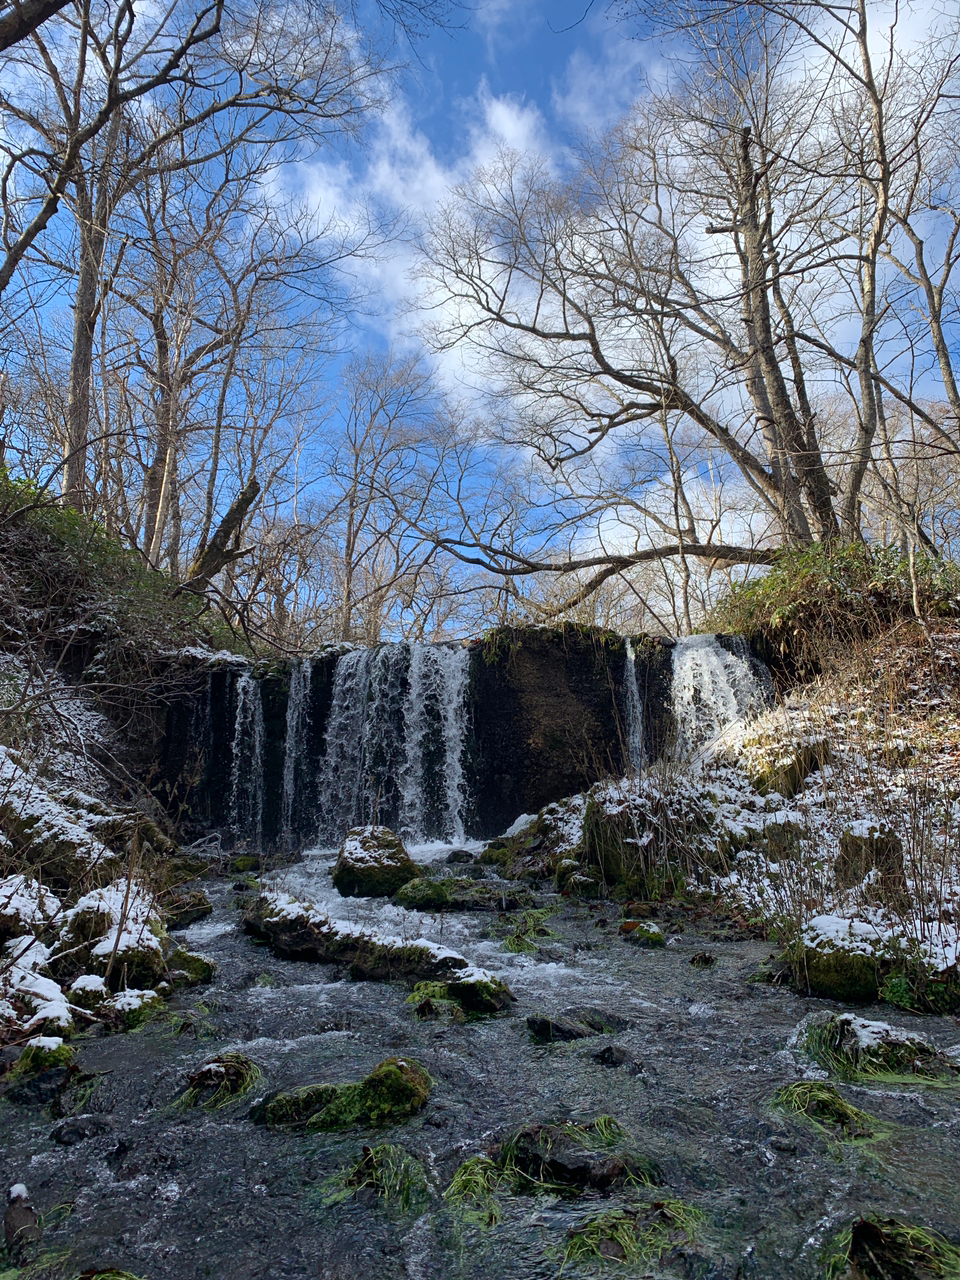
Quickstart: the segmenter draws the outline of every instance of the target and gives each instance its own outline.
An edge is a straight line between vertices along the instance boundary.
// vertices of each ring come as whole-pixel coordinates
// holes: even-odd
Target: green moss
[[[789,957],[796,987],[800,990],[819,997],[853,1003],[867,1003],[876,1000],[879,994],[881,978],[880,968],[876,957],[858,952],[824,946],[814,948],[800,946],[790,953]]]
[[[432,1085],[431,1078],[422,1066],[410,1059],[390,1058],[378,1065],[370,1075],[360,1082],[338,1086],[330,1101],[307,1122],[308,1131],[329,1131],[361,1124],[378,1126],[406,1119],[422,1110],[428,1101]]]
[[[549,938],[557,936],[546,926],[546,921],[560,909],[555,907],[547,907],[528,910],[517,919],[511,920],[505,924],[507,931],[503,945],[509,951],[521,954],[534,954],[540,948],[537,939]]]
[[[693,1242],[704,1220],[700,1212],[678,1199],[668,1199],[624,1209],[609,1210],[592,1216],[570,1231],[568,1242],[563,1253],[563,1264],[590,1262],[619,1263],[633,1266],[657,1264],[673,1249]]]
[[[866,1024],[868,1035],[861,1034],[856,1024],[860,1021],[848,1015],[830,1015],[809,1024],[799,1044],[819,1066],[841,1080],[887,1080],[892,1081],[924,1079],[935,1081],[954,1082],[960,1075],[960,1064],[923,1040],[878,1030],[883,1024]]]
[[[207,958],[177,947],[168,958],[167,965],[171,978],[176,986],[192,986],[212,981],[217,974],[217,965]]]
[[[500,1221],[502,1214],[496,1193],[504,1182],[509,1180],[509,1174],[485,1154],[469,1158],[460,1165],[443,1195],[444,1200],[467,1221],[475,1225],[488,1228],[494,1226]]]
[[[626,940],[643,949],[659,949],[666,947],[666,938],[659,926],[648,921],[625,920],[621,925],[619,931]]]
[[[49,1048],[39,1045],[27,1045],[22,1051],[13,1066],[10,1075],[19,1078],[29,1077],[54,1068],[69,1067],[75,1063],[75,1051],[69,1044],[61,1044],[57,1047]]]
[[[448,996],[448,983],[438,981],[425,981],[417,984],[405,1002],[413,1006],[415,1015],[419,1019],[433,1019],[448,1017],[455,1021],[462,1021],[464,1016],[462,1006]]]
[[[254,1123],[280,1127],[304,1124],[314,1115],[323,1110],[336,1096],[339,1086],[324,1083],[301,1086],[294,1089],[274,1092],[255,1105],[251,1110],[250,1116]]]
[[[258,872],[261,866],[261,861],[259,857],[248,855],[242,855],[233,859],[229,864],[229,871],[233,874],[244,874]]]
[[[793,1083],[778,1090],[773,1099],[773,1107],[789,1114],[801,1116],[813,1122],[816,1126],[845,1141],[869,1138],[874,1135],[877,1123],[874,1118],[847,1102],[833,1086],[820,1082],[808,1082],[802,1081]]]
[[[866,1217],[860,1219],[832,1240],[823,1254],[823,1280],[846,1280],[854,1276],[866,1280],[960,1280],[960,1248],[933,1230],[892,1218]]]
[[[363,1146],[361,1159],[355,1166],[330,1180],[324,1188],[323,1202],[328,1205],[338,1203],[363,1191],[374,1193],[387,1206],[404,1212],[424,1201],[429,1196],[429,1188],[422,1164],[402,1148],[392,1144],[383,1144],[375,1147]]]
[[[217,1110],[241,1098],[262,1080],[262,1070],[245,1055],[235,1052],[227,1052],[208,1061],[188,1077],[188,1087],[180,1099],[181,1105],[188,1107],[200,1105],[209,1110]]]

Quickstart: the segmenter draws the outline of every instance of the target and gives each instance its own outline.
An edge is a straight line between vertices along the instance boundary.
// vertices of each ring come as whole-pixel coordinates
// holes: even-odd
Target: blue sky
[[[619,117],[642,91],[644,71],[657,66],[654,47],[631,38],[627,30],[607,17],[605,0],[583,16],[587,0],[474,0],[457,29],[434,32],[415,48],[408,70],[386,112],[369,129],[361,144],[338,154],[328,152],[299,174],[305,191],[321,211],[347,213],[359,198],[406,213],[413,226],[428,216],[454,183],[492,157],[499,143],[548,155],[559,166],[572,139]],[[380,314],[362,323],[358,343],[406,345],[416,324],[405,305],[414,290],[409,274],[414,260],[410,246],[399,244],[389,249],[378,264],[363,264],[358,272]]]

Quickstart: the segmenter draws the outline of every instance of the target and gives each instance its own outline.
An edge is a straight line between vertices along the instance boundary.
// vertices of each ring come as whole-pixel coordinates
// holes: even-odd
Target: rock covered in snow
[[[399,837],[387,827],[371,826],[349,830],[332,873],[333,883],[343,896],[389,897],[398,891],[401,887],[421,874],[420,868],[413,862]]]

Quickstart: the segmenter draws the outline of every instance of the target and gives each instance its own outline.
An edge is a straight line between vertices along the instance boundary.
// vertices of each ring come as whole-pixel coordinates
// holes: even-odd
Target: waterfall
[[[374,822],[395,827],[408,839],[418,841],[434,838],[462,840],[466,791],[463,763],[469,659],[466,649],[442,645],[383,644],[372,650],[353,650],[341,656],[335,668],[331,707],[318,786],[320,841],[335,844],[351,825]]]
[[[230,812],[230,826],[235,835],[243,834],[258,848],[262,838],[264,721],[260,682],[248,671],[238,677],[236,684],[236,711],[232,744]]]
[[[312,674],[312,660],[307,657],[295,662],[291,668],[285,727],[283,769],[283,786],[281,808],[281,844],[286,848],[290,847],[294,839],[294,826],[298,773],[302,765]]]
[[[401,830],[405,837],[420,841],[435,833],[444,839],[462,841],[464,837],[463,816],[465,797],[465,781],[462,760],[466,696],[469,670],[469,655],[464,648],[419,645],[412,648],[408,689],[404,713],[405,735],[405,757],[401,774]]]
[[[730,638],[727,649],[712,635],[695,635],[677,640],[672,656],[672,707],[677,727],[679,751],[699,753],[709,748],[726,729],[738,720],[758,715],[773,703],[774,690],[769,671],[751,655],[748,645],[742,637]]]
[[[640,696],[636,672],[636,661],[631,638],[625,637],[625,662],[624,681],[628,754],[630,767],[634,773],[639,773],[646,765],[646,756],[644,748],[643,705]]]
[[[326,733],[325,754],[319,782],[320,838],[334,840],[355,822],[359,807],[363,775],[364,745],[369,693],[369,674],[371,650],[357,649],[344,654],[338,659],[334,677],[331,708]]]

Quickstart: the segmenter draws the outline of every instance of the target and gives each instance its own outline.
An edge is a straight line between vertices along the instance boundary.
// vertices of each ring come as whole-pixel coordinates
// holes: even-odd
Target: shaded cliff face
[[[632,639],[634,684],[628,680],[625,638],[596,629],[569,625],[558,628],[502,628],[467,646],[467,678],[455,708],[443,709],[442,691],[417,676],[436,647],[384,645],[367,661],[357,652],[251,666],[236,663],[196,673],[194,688],[170,707],[159,772],[167,794],[198,826],[220,828],[235,842],[287,849],[340,838],[328,818],[333,787],[341,826],[371,821],[410,827],[410,839],[450,838],[452,809],[459,807],[453,827],[472,839],[498,835],[519,816],[631,768],[630,727],[641,734],[645,759],[656,759],[672,736],[670,643],[643,637]],[[458,744],[460,778],[449,776],[454,738]],[[336,678],[340,661],[355,674],[351,682]],[[381,667],[395,673],[389,682],[377,678]],[[349,683],[351,707],[341,706]],[[442,652],[464,654],[458,645]]]
[[[623,637],[593,629],[571,627],[556,629],[502,628],[472,647],[471,697],[474,803],[473,826],[479,836],[501,834],[520,813],[535,813],[546,804],[584,789],[605,776],[620,776],[630,768],[626,696],[626,646]],[[657,756],[669,731],[670,647],[645,639],[635,645],[637,682],[645,709],[644,738],[648,757]]]

